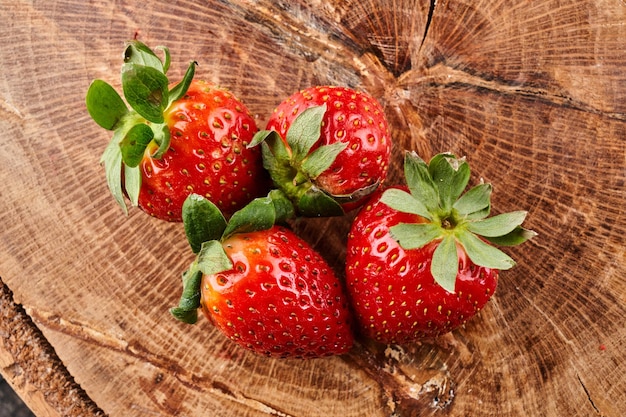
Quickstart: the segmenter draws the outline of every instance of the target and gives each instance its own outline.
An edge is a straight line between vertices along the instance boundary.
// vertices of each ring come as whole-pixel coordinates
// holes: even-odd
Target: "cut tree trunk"
[[[626,3],[622,0],[445,0],[169,1],[0,0],[0,126],[3,133],[0,151],[0,275],[2,282],[0,370],[38,415],[181,416],[532,416],[626,416]],[[180,225],[160,222],[133,208],[126,218],[108,192],[99,158],[110,137],[89,118],[83,101],[90,82],[99,77],[118,87],[124,41],[136,37],[151,46],[167,45],[172,53],[171,76],[181,76],[190,59],[198,61],[197,77],[223,85],[245,101],[262,128],[273,108],[293,91],[316,84],[344,85],[365,91],[381,100],[391,125],[394,148],[389,184],[401,181],[402,152],[414,149],[425,159],[444,150],[466,156],[473,169],[472,180],[494,184],[494,212],[528,209],[527,226],[540,233],[533,241],[507,251],[519,264],[502,274],[496,294],[481,313],[462,328],[440,338],[401,347],[376,345],[362,340],[345,356],[316,360],[272,360],[241,350],[201,319],[195,327],[174,322],[167,311],[180,297],[180,274],[192,260]],[[316,247],[341,274],[350,217],[298,221],[295,230]],[[76,408],[66,398],[76,398]]]

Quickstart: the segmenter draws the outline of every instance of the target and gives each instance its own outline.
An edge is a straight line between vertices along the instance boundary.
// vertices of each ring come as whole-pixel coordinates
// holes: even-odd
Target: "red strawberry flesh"
[[[237,234],[223,242],[223,247],[234,266],[232,270],[203,277],[201,289],[203,312],[214,324],[231,339],[251,350],[271,357],[317,357],[344,353],[351,348],[353,341],[349,326],[349,314],[346,300],[339,281],[326,263],[305,243],[287,229],[275,227],[269,230],[245,234]]]
[[[425,221],[417,215],[395,211],[379,201],[380,193],[359,213],[353,224],[349,237],[346,265],[347,287],[352,299],[357,321],[366,336],[384,343],[406,343],[425,337],[434,337],[448,332],[458,327],[484,307],[497,288],[498,270],[473,265],[463,250],[457,247],[459,259],[459,270],[455,285],[455,293],[448,292],[435,281],[430,271],[433,252],[439,242],[435,241],[419,249],[406,250],[389,234],[389,228],[400,223],[419,223]]]
[[[263,170],[259,149],[246,147],[257,130],[254,120],[245,107],[229,92],[202,81],[194,80],[183,98],[174,103],[164,116],[170,129],[171,139],[169,150],[159,159],[150,158],[158,146],[154,143],[146,149],[146,155],[141,163],[142,185],[139,196],[139,206],[152,215],[162,219],[176,221],[180,220],[182,204],[189,193],[197,193],[212,201],[228,215],[232,213],[254,198],[266,192],[268,183]]]

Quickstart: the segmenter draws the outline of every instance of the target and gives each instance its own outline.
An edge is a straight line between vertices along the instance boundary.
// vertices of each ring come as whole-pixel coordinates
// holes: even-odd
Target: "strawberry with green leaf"
[[[259,150],[247,147],[258,129],[247,108],[232,93],[203,81],[193,80],[196,63],[191,62],[182,80],[173,86],[166,75],[170,62],[169,49],[161,47],[165,59],[159,58],[156,53],[138,40],[127,43],[121,77],[125,102],[112,86],[102,80],[93,81],[87,93],[86,103],[90,116],[102,127],[113,132],[113,136],[101,159],[105,169],[108,186],[118,204],[127,212],[126,195],[133,206],[138,206],[147,213],[163,220],[181,221],[182,204],[190,193],[201,194],[212,200],[229,216],[254,198],[267,192],[269,184]]]
[[[463,324],[482,309],[495,292],[500,271],[512,268],[516,262],[493,245],[517,245],[533,237],[536,233],[521,227],[527,212],[519,211],[490,216],[492,185],[481,183],[464,193],[470,178],[470,168],[466,161],[447,153],[436,155],[428,164],[413,153],[406,153],[405,174],[407,186],[395,186],[378,193],[357,215],[352,226],[347,243],[346,278],[347,286],[361,331],[364,335],[383,343],[407,343],[426,337],[433,337],[444,334]]]
[[[195,193],[188,197],[183,208],[183,222],[188,239],[196,258],[190,267],[183,275],[184,289],[178,306],[170,309],[175,318],[187,323],[196,323],[198,308],[227,337],[248,350],[267,356],[284,358],[288,357],[311,358],[346,353],[353,344],[348,303],[340,282],[330,267],[317,252],[290,230],[280,224],[294,216],[293,206],[281,191],[272,190],[267,197],[257,198],[233,215],[228,222],[214,204]]]
[[[284,191],[294,203],[299,214],[307,217],[340,215],[361,205],[365,200],[386,178],[391,150],[391,140],[385,115],[380,103],[369,95],[345,87],[317,86],[305,89],[293,94],[278,106],[268,121],[265,131],[259,132],[255,137],[254,145],[262,142],[264,166],[269,172],[276,187]]]

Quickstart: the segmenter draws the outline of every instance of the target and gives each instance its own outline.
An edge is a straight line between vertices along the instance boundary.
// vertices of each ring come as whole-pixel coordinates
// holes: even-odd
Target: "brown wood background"
[[[166,1],[0,0],[0,276],[3,283],[0,370],[39,415],[182,416],[532,416],[624,416],[626,409],[626,7],[624,0],[436,0]],[[503,275],[496,295],[483,312],[464,328],[443,338],[399,349],[360,344],[346,356],[313,361],[269,360],[242,351],[202,321],[192,328],[173,321],[166,311],[180,296],[179,274],[191,261],[180,225],[162,223],[134,210],[125,218],[108,193],[98,160],[110,136],[89,119],[83,99],[91,79],[102,78],[118,86],[123,43],[136,35],[147,44],[170,46],[173,60],[171,74],[180,76],[191,58],[199,61],[198,77],[226,86],[245,101],[262,126],[275,105],[295,90],[315,84],[337,84],[362,89],[382,100],[391,123],[395,144],[391,183],[399,179],[402,149],[416,149],[425,158],[447,149],[466,156],[473,168],[473,182],[481,178],[495,184],[494,211],[529,210],[528,226],[540,234],[534,241],[508,251],[520,265]],[[349,219],[302,221],[296,227],[340,271]]]

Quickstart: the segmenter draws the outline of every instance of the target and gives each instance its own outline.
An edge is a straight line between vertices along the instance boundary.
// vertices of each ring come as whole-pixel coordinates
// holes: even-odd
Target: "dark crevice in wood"
[[[577,376],[578,380],[584,391],[587,396],[589,402],[595,411],[599,416],[603,415],[597,407],[594,402],[589,391],[583,382],[580,376],[578,374]]]
[[[420,52],[426,39],[431,25],[437,1],[435,0],[431,0],[430,3],[427,19],[425,26],[424,33],[422,37],[422,40],[420,44]]]

